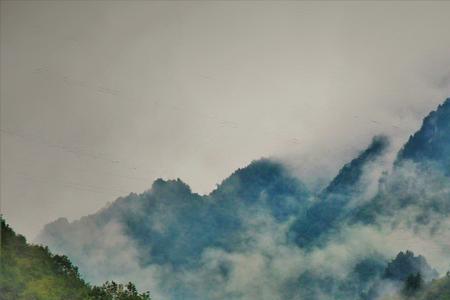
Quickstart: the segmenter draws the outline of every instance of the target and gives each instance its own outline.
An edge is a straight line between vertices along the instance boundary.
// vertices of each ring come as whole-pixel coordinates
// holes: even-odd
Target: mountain
[[[435,167],[442,168],[446,173],[448,175],[450,171],[450,98],[447,98],[445,102],[438,107],[436,111],[431,112],[424,120],[420,130],[411,136],[398,155],[397,164],[401,163],[402,161],[409,160],[419,163],[428,162],[433,163]]]
[[[427,227],[434,231],[450,215],[450,181],[448,177],[450,173],[450,97],[443,104],[439,105],[437,109],[424,118],[421,128],[413,135],[409,139],[399,152],[391,172],[386,174],[381,178],[378,193],[372,200],[355,211],[351,219],[359,222],[370,223],[391,221],[396,226],[401,223],[406,224],[410,227]]]
[[[1,218],[0,281],[0,300],[60,300],[64,299],[71,300],[111,300],[115,299],[130,300],[150,300],[148,293],[139,294],[132,283],[125,285],[108,282],[99,287],[92,287],[81,278],[78,270],[65,255],[54,255],[45,247],[28,244],[22,235],[18,235]]]
[[[311,196],[306,186],[295,177],[290,174],[282,164],[268,159],[261,159],[253,162],[245,168],[239,169],[226,179],[210,194],[210,198],[214,201],[230,204],[233,206],[239,206],[243,205],[247,207],[256,206],[265,208],[279,221],[285,220],[290,216],[299,214],[305,206],[305,202]]]
[[[351,200],[362,194],[367,186],[364,182],[361,182],[365,170],[375,163],[377,159],[384,154],[389,144],[388,139],[383,136],[378,136],[373,138],[372,143],[354,159],[343,167],[337,175],[323,191],[318,195],[317,200],[306,212],[306,216],[299,218],[293,226],[291,234],[295,236],[296,243],[300,246],[305,246],[335,226],[338,221],[344,216],[349,209],[348,205]]]
[[[145,265],[152,263],[161,264],[169,263],[176,268],[196,265],[204,249],[212,247],[219,247],[230,251],[245,245],[246,241],[240,233],[245,230],[249,214],[267,214],[277,222],[283,222],[290,216],[297,215],[305,208],[310,195],[305,186],[280,163],[267,159],[262,159],[253,162],[246,167],[238,170],[225,180],[209,195],[203,196],[193,193],[188,186],[180,180],[165,180],[159,179],[154,182],[151,189],[139,195],[134,194],[118,199],[111,205],[96,213],[69,224],[66,220],[59,220],[46,226],[38,238],[39,242],[49,245],[52,249],[68,253],[79,263],[77,257],[88,256],[95,252],[104,233],[111,227],[120,231],[115,233],[124,235],[139,249],[138,253],[140,264]]]
[[[326,198],[330,195],[334,195],[339,194],[347,196],[352,196],[352,194],[360,192],[363,187],[358,185],[365,170],[369,164],[375,162],[379,157],[385,153],[389,145],[389,139],[385,136],[375,136],[372,141],[371,144],[354,159],[343,167],[336,176],[324,190],[322,193],[321,198]]]
[[[67,254],[80,268],[82,274],[95,283],[114,278],[132,277],[142,285],[152,283],[151,289],[171,300],[213,300],[332,299],[379,300],[385,296],[384,291],[399,292],[405,281],[433,286],[429,281],[437,275],[432,267],[445,272],[442,265],[436,265],[437,261],[450,262],[447,239],[450,232],[450,182],[449,178],[450,120],[450,100],[448,99],[425,118],[421,127],[400,150],[392,166],[385,166],[384,158],[389,146],[388,138],[381,136],[374,137],[370,145],[342,168],[324,189],[316,193],[309,191],[303,183],[289,172],[287,166],[272,159],[262,159],[251,162],[248,166],[237,170],[222,182],[208,195],[197,195],[182,180],[156,180],[148,191],[119,198],[110,205],[95,213],[72,222],[62,218],[45,226],[38,238],[39,242],[47,245],[54,251]],[[423,256],[416,256],[411,252],[398,252],[407,247],[417,252],[426,249],[432,256],[435,265],[429,266]],[[393,260],[388,262],[395,253],[399,253]]]

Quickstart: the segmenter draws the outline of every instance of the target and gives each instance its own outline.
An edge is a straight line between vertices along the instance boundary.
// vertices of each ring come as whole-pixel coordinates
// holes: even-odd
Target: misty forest
[[[107,1],[0,0],[0,300],[450,300],[450,1],[195,1],[191,0]]]
[[[390,151],[389,137],[378,136],[352,160],[345,164],[326,187],[318,191],[310,191],[301,180],[291,174],[287,166],[273,159],[258,159],[233,173],[207,195],[196,194],[181,180],[156,180],[150,189],[141,194],[132,194],[120,198],[97,212],[72,222],[63,217],[47,225],[38,236],[37,243],[45,246],[31,245],[2,220],[0,290],[2,299],[150,299],[149,289],[155,299],[365,299],[450,299],[450,98],[424,118],[421,128],[411,136],[390,165],[386,165],[386,156]],[[136,288],[147,290],[141,293]]]

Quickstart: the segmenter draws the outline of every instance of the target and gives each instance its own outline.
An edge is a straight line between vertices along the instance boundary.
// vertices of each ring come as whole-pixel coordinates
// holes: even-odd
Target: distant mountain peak
[[[191,190],[190,186],[178,178],[176,180],[170,179],[172,180],[166,180],[159,178],[153,182],[151,190],[154,193],[158,193],[170,191],[170,192],[179,193],[183,193],[190,194]]]
[[[349,201],[356,195],[362,192],[366,186],[360,182],[366,168],[372,163],[382,156],[389,144],[388,138],[384,136],[374,136],[369,146],[364,150],[354,159],[343,167],[338,174],[324,190],[318,196],[318,201],[313,204],[306,212],[306,216],[298,219],[292,227],[293,235],[297,244],[301,246],[306,246],[323,234],[327,232],[334,227],[339,220],[345,215]]]
[[[436,163],[445,168],[450,167],[450,98],[447,98],[436,110],[431,112],[428,116],[424,118],[421,128],[413,135],[409,139],[399,153],[397,159],[396,164],[398,164],[404,160],[411,160],[418,163],[427,161]]]
[[[325,194],[340,193],[349,193],[353,189],[354,189],[363,174],[364,168],[369,163],[379,158],[381,154],[383,154],[389,145],[389,138],[383,135],[378,135],[373,137],[371,144],[364,150],[354,159],[343,167],[335,178],[331,182],[324,191]]]
[[[234,188],[245,188],[249,184],[253,184],[257,183],[264,184],[269,184],[275,178],[285,175],[286,170],[282,164],[273,160],[266,158],[261,158],[261,159],[252,161],[250,164],[245,167],[238,169],[222,182],[213,193],[220,191],[220,187],[234,185]]]
[[[425,258],[421,255],[415,256],[413,251],[408,250],[404,252],[402,251],[397,254],[397,256],[386,266],[384,277],[393,280],[403,281],[410,275],[414,275],[419,272],[424,276],[426,280],[430,280],[436,278],[438,275],[437,271],[431,268],[428,264]]]
[[[297,177],[293,176],[285,166],[280,162],[271,159],[263,158],[261,159],[252,161],[248,166],[238,169],[221,183],[211,194],[211,196],[220,198],[224,197],[228,199],[232,198],[244,200],[246,202],[253,202],[260,198],[262,192],[269,197],[279,198],[288,195],[304,199],[309,195],[308,189]]]

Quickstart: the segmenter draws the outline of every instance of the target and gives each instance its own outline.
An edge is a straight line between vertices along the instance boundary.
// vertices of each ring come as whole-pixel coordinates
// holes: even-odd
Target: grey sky
[[[339,166],[367,144],[374,134],[387,133],[399,146],[420,124],[422,117],[450,95],[450,2],[186,2],[65,1],[59,2],[27,1],[1,1],[1,211],[16,230],[31,238],[47,223],[61,216],[73,219],[93,212],[119,196],[148,189],[155,178],[181,178],[197,192],[206,193],[234,170],[262,156],[275,156],[289,161],[299,175],[305,178],[332,176]]]

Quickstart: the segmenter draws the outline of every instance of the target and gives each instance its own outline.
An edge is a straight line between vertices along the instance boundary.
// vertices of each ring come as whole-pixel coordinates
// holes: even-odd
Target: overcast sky
[[[419,126],[422,118],[450,95],[450,2],[259,2],[157,2],[85,1],[81,2],[1,1],[1,87],[1,212],[17,231],[32,239],[44,224],[63,216],[72,220],[94,212],[119,196],[148,189],[155,178],[180,178],[189,184],[196,193],[207,193],[235,169],[263,156],[274,156],[289,162],[297,174],[305,179],[330,177],[377,133],[389,134],[398,146]]]

